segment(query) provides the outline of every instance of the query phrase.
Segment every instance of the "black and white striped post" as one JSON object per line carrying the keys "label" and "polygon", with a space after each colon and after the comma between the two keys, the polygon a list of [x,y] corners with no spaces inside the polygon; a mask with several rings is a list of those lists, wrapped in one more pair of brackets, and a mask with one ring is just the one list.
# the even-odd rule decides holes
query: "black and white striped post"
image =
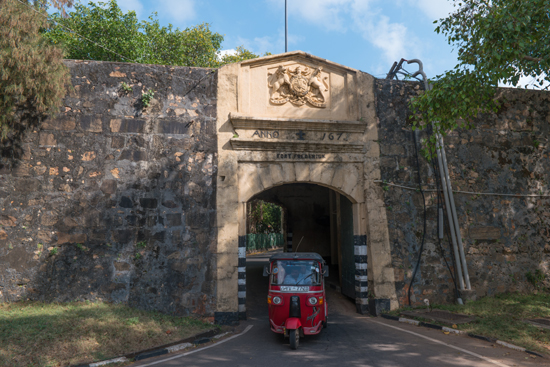
{"label": "black and white striped post", "polygon": [[355,283],[356,305],[357,312],[361,314],[367,314],[369,310],[368,287],[367,264],[367,252],[366,235],[354,235],[354,248],[355,270]]}
{"label": "black and white striped post", "polygon": [[246,320],[246,249],[247,235],[243,236],[239,236],[238,245],[238,306],[239,320]]}

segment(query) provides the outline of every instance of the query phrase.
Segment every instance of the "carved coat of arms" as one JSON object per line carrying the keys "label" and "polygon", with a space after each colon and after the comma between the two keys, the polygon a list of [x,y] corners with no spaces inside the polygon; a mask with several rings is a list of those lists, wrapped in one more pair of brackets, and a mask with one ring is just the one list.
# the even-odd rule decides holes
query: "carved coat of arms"
{"label": "carved coat of arms", "polygon": [[268,87],[271,89],[270,94],[270,101],[274,104],[281,105],[290,102],[297,106],[301,106],[307,103],[315,107],[326,108],[326,93],[329,89],[326,80],[328,77],[323,78],[321,73],[322,68],[311,69],[308,67],[303,68],[298,65],[292,70],[284,66],[279,66],[277,70],[273,73],[268,73]]}

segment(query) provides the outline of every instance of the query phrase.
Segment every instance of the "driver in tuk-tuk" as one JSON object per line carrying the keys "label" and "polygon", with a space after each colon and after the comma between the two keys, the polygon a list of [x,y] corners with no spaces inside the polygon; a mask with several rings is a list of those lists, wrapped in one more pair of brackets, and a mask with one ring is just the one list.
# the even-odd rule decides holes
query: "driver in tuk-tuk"
{"label": "driver in tuk-tuk", "polygon": [[311,285],[312,283],[311,276],[308,277],[308,275],[305,270],[305,267],[301,266],[292,266],[285,278],[284,281],[285,284],[296,285]]}

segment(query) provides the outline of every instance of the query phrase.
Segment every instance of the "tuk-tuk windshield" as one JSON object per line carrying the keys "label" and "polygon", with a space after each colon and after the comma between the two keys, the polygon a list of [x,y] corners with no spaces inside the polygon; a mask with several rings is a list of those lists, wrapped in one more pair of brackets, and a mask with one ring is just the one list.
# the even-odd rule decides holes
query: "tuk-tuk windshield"
{"label": "tuk-tuk windshield", "polygon": [[318,262],[313,260],[278,260],[273,262],[271,273],[271,285],[321,285],[321,280],[320,267]]}

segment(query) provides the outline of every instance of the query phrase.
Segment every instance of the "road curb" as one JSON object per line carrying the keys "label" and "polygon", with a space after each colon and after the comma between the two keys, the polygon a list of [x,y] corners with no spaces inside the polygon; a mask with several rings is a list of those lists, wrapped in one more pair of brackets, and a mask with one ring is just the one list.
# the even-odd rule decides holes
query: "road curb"
{"label": "road curb", "polygon": [[144,350],[132,353],[119,357],[103,361],[86,364],[75,365],[74,367],[96,367],[105,366],[109,364],[132,361],[138,361],[171,353],[219,339],[224,336],[229,334],[234,331],[228,332],[222,332],[216,329],[212,329],[207,331],[178,341],[154,348]]}
{"label": "road curb", "polygon": [[519,346],[493,338],[478,335],[471,333],[467,333],[463,331],[442,326],[434,324],[423,322],[417,320],[394,316],[385,314],[381,314],[380,316],[387,319],[400,322],[411,324],[413,325],[426,327],[451,333],[458,334],[466,335],[470,337],[486,341],[491,343],[495,343],[505,347],[537,356],[541,358],[548,358],[543,355],[533,351],[531,351]]}

